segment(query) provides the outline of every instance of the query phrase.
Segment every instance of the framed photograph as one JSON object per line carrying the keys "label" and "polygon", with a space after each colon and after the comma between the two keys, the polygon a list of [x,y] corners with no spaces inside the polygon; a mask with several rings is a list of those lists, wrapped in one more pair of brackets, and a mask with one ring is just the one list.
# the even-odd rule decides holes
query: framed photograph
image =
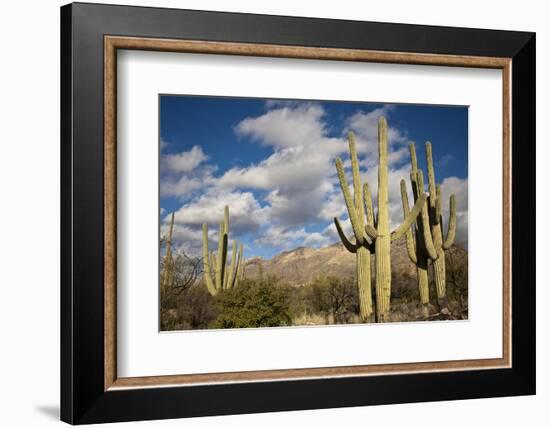
{"label": "framed photograph", "polygon": [[535,394],[535,37],[533,33],[75,3],[61,8],[61,162],[62,168],[61,419],[76,424]]}

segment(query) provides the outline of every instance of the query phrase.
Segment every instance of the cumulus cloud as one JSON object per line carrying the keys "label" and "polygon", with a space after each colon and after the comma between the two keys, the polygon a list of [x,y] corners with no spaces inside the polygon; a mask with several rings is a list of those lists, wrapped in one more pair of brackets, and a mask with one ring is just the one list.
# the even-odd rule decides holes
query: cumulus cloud
{"label": "cumulus cloud", "polygon": [[274,247],[283,250],[287,250],[292,249],[298,246],[305,246],[318,248],[329,244],[332,242],[330,237],[322,233],[316,232],[307,232],[304,228],[286,229],[279,225],[274,225],[276,226],[269,227],[259,238],[254,241],[256,245]]}
{"label": "cumulus cloud", "polygon": [[161,161],[163,170],[179,172],[189,172],[193,170],[208,158],[207,157],[200,146],[194,145],[191,150],[173,154],[163,155]]}
{"label": "cumulus cloud", "polygon": [[249,138],[254,142],[273,148],[273,153],[262,162],[243,168],[233,168],[218,179],[217,185],[229,188],[241,187],[268,191],[265,201],[269,204],[270,219],[286,228],[321,218],[324,203],[333,187],[330,177],[334,175],[334,155],[347,150],[347,144],[344,139],[329,136],[323,117],[325,113],[320,105],[312,103],[284,103],[274,102],[269,105],[275,108],[259,116],[246,118],[235,126],[235,131],[240,136]]}
{"label": "cumulus cloud", "polygon": [[231,229],[234,233],[241,234],[257,230],[266,220],[265,210],[256,199],[252,193],[236,191],[232,192],[219,192],[214,188],[191,202],[184,204],[175,214],[175,223],[202,227],[202,223],[207,223],[211,227],[217,227],[219,223],[223,220],[224,208],[226,205],[230,207],[230,225]]}
{"label": "cumulus cloud", "polygon": [[325,110],[319,105],[313,104],[300,104],[294,107],[290,106],[286,106],[272,110],[258,117],[244,119],[235,127],[236,135],[247,136],[265,145],[269,145],[283,148],[286,147],[294,147],[302,144],[320,140],[325,133],[324,125],[321,120]]}
{"label": "cumulus cloud", "polygon": [[197,178],[183,176],[182,178],[176,179],[167,178],[162,181],[161,186],[161,196],[174,196],[179,197],[190,193],[195,190],[199,188],[203,185],[203,181]]}
{"label": "cumulus cloud", "polygon": [[175,197],[180,199],[184,199],[190,195],[196,190],[208,184],[212,179],[212,174],[216,169],[211,165],[203,165],[209,159],[200,146],[194,145],[191,150],[178,153],[168,154],[161,155],[161,172],[162,176],[160,186],[161,196],[168,197]]}
{"label": "cumulus cloud", "polygon": [[441,182],[442,201],[443,219],[443,223],[445,234],[447,230],[449,211],[449,199],[451,194],[455,194],[457,217],[457,226],[455,242],[462,247],[467,248],[468,242],[468,180],[455,177],[447,177]]}

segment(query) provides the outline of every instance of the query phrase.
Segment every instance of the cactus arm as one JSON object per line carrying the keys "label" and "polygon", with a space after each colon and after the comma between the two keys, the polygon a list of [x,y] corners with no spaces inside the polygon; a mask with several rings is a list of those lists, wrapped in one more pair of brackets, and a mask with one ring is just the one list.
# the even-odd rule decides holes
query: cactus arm
{"label": "cactus arm", "polygon": [[437,184],[436,189],[436,193],[435,210],[435,214],[434,223],[436,224],[440,224],[441,222],[441,215],[442,211],[441,206],[441,198],[442,200],[441,193],[441,186]]}
{"label": "cactus arm", "polygon": [[235,273],[235,269],[237,260],[236,259],[237,257],[238,245],[236,240],[233,240],[232,249],[232,254],[230,266],[229,271],[226,271],[226,273],[224,281],[224,287],[225,289],[230,288],[233,286],[233,282]]}
{"label": "cactus arm", "polygon": [[436,209],[436,184],[434,168],[433,166],[432,147],[430,142],[426,142],[425,146],[426,152],[426,159],[428,171],[428,182],[430,198],[429,200],[431,209]]}
{"label": "cactus arm", "polygon": [[356,253],[358,246],[354,244],[351,243],[348,239],[345,234],[338,218],[334,218],[334,222],[339,236],[344,246],[348,251],[352,253]]}
{"label": "cactus arm", "polygon": [[377,237],[378,234],[376,229],[371,224],[367,224],[366,226],[365,224],[365,231],[370,238],[374,241]]}
{"label": "cactus arm", "polygon": [[409,146],[410,155],[411,159],[411,172],[414,174],[416,174],[417,168],[418,170],[417,163],[417,159],[415,147],[414,143],[410,143]]}
{"label": "cactus arm", "polygon": [[243,279],[244,277],[244,266],[245,264],[243,250],[243,245],[241,242],[239,252],[239,261],[235,279],[233,288],[238,286],[239,281]]}
{"label": "cactus arm", "polygon": [[427,197],[424,192],[418,199],[413,208],[405,218],[403,223],[391,233],[391,240],[394,241],[399,239],[408,231],[410,232],[411,227],[413,223],[421,212],[422,207],[426,201]]}
{"label": "cactus arm", "polygon": [[226,267],[224,271],[224,276],[222,284],[222,289],[226,289],[228,288],[228,284],[229,276],[228,278],[229,271],[226,265]]}
{"label": "cactus arm", "polygon": [[234,276],[232,280],[232,284],[231,287],[234,288],[238,285],[239,280],[242,275],[243,257],[243,245],[242,242],[239,246],[238,255]]}
{"label": "cactus arm", "polygon": [[[421,212],[422,228],[424,248],[428,257],[432,260],[436,260],[438,256],[432,237],[430,219],[429,220],[428,204],[426,203],[422,208]],[[423,174],[421,170],[417,170],[417,191],[424,193],[424,185]]]}
{"label": "cactus arm", "polygon": [[353,200],[350,194],[348,184],[345,175],[343,164],[340,158],[336,158],[336,166],[340,185],[348,211],[349,216],[354,233],[358,244],[362,244],[364,240],[364,236],[362,231],[359,226],[360,222],[357,211],[354,205]]}
{"label": "cactus arm", "polygon": [[206,222],[203,225],[203,264],[204,270],[203,277],[204,277],[208,292],[213,296],[217,295],[217,291],[214,285],[212,278],[212,272],[211,259],[208,248],[208,228]]}
{"label": "cactus arm", "polygon": [[374,225],[372,226],[376,227],[374,218],[374,214],[372,202],[372,195],[368,183],[364,183],[363,190],[363,197],[365,209],[367,220],[367,224]]}
{"label": "cactus arm", "polygon": [[417,157],[416,154],[415,146],[412,142],[409,146],[409,148],[411,159],[411,167],[410,178],[413,195],[414,203],[423,192],[424,194],[424,188],[419,188],[417,177],[418,173]]}
{"label": "cactus arm", "polygon": [[456,229],[456,211],[455,194],[451,195],[449,205],[450,203],[449,221],[446,239],[443,246],[445,250],[450,249],[453,244],[455,239]]}
{"label": "cactus arm", "polygon": [[220,224],[218,240],[218,246],[216,264],[216,289],[223,289],[223,284],[225,268],[225,263],[226,257],[223,256],[227,251],[227,236],[225,230],[225,221],[221,221]]}
{"label": "cactus arm", "polygon": [[353,133],[348,133],[349,148],[351,160],[352,172],[353,185],[354,193],[354,204],[358,219],[358,227],[361,231],[363,229],[365,220],[365,213],[363,201],[363,190],[361,185],[361,181],[358,158],[356,148],[355,139]]}
{"label": "cactus arm", "polygon": [[388,197],[388,174],[387,139],[387,123],[385,117],[380,117],[378,123],[378,132],[379,146],[378,150],[379,154],[378,181],[378,198],[377,227],[378,235],[386,236],[389,231]]}
{"label": "cactus arm", "polygon": [[[417,263],[416,246],[415,239],[413,233],[412,228],[408,228],[406,234],[406,238],[407,250],[410,260],[415,264]],[[400,185],[402,204],[404,219],[408,216],[410,211],[405,181],[401,179]]]}
{"label": "cactus arm", "polygon": [[216,259],[214,251],[210,251],[209,257],[211,269],[212,269],[212,273],[214,273],[216,269]]}

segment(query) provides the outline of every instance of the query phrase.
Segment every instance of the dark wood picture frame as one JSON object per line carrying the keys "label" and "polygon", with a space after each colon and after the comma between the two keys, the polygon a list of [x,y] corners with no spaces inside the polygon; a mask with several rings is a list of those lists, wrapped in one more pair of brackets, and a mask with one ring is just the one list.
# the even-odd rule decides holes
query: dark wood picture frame
{"label": "dark wood picture frame", "polygon": [[[61,220],[61,419],[73,424],[351,406],[531,394],[535,393],[535,35],[531,33],[225,13],[76,3],[61,8],[61,189],[62,193]],[[137,378],[116,378],[116,50],[128,49],[278,57],[476,67],[501,69],[503,74],[503,340],[503,357],[499,359],[319,368]]]}

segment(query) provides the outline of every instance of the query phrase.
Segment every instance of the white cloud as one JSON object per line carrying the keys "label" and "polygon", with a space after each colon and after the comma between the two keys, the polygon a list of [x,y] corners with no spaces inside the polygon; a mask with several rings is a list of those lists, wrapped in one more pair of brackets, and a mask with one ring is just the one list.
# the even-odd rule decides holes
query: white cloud
{"label": "white cloud", "polygon": [[[332,220],[325,228],[322,232],[322,234],[328,237],[333,242],[340,242],[340,239],[337,230],[333,221]],[[340,224],[342,225],[344,232],[348,237],[352,235],[352,231],[351,224],[349,218],[344,219],[346,220],[340,220]]]}
{"label": "white cloud", "polygon": [[298,245],[308,235],[303,228],[297,229],[285,230],[281,225],[273,225],[266,230],[259,238],[254,241],[256,245],[274,247],[282,249],[290,249]]}
{"label": "white cloud", "polygon": [[[332,220],[333,218],[341,216],[347,212],[342,193],[339,186],[334,186],[332,191],[328,194],[324,202],[320,212],[320,218],[328,220]],[[353,191],[351,188],[350,190],[352,193]]]}
{"label": "white cloud", "polygon": [[204,153],[200,146],[194,145],[191,150],[183,152],[172,154],[163,155],[161,160],[162,164],[161,168],[165,171],[171,171],[183,173],[192,171],[203,162],[209,158]]}
{"label": "white cloud", "polygon": [[276,146],[281,148],[288,147],[293,147],[311,142],[320,140],[325,133],[324,126],[321,120],[324,112],[320,105],[305,103],[307,104],[300,104],[296,107],[286,106],[269,111],[261,116],[253,118],[247,118],[240,122],[235,128],[237,134],[243,136],[248,136],[264,145]]}
{"label": "white cloud", "polygon": [[310,233],[304,238],[303,245],[306,246],[318,248],[321,247],[328,245],[332,243],[331,239],[327,236],[317,232],[312,232],[314,233]]}
{"label": "white cloud", "polygon": [[331,238],[322,233],[316,232],[307,232],[304,228],[286,229],[280,226],[276,225],[268,228],[254,243],[260,246],[268,246],[277,248],[281,250],[287,250],[292,249],[298,246],[319,247],[326,246],[332,242]]}
{"label": "white cloud", "polygon": [[455,242],[467,249],[468,241],[468,180],[455,177],[446,177],[441,184],[442,199],[443,221],[444,231],[446,234],[447,230],[449,211],[449,199],[451,194],[455,195],[457,218],[457,225]]}
{"label": "white cloud", "polygon": [[330,164],[328,155],[321,153],[312,153],[304,147],[294,147],[278,150],[266,159],[257,164],[244,168],[234,168],[228,171],[218,180],[217,184],[222,187],[243,187],[268,190],[283,187],[295,188],[306,187],[317,184],[316,180],[326,175]]}
{"label": "white cloud", "polygon": [[[186,173],[176,173],[172,171],[162,175],[160,185],[160,192],[162,197],[174,197],[183,201],[189,199],[197,189],[206,189],[211,186],[214,180],[213,174],[216,169],[215,166],[205,164],[200,167]],[[160,170],[164,173],[165,171]]]}
{"label": "white cloud", "polygon": [[180,197],[190,193],[195,190],[203,186],[204,182],[197,178],[192,178],[184,176],[179,179],[175,180],[170,178],[166,178],[161,181],[161,196],[169,196]]}
{"label": "white cloud", "polygon": [[290,227],[320,218],[325,200],[333,188],[331,177],[335,174],[334,155],[347,150],[347,143],[342,139],[329,137],[323,120],[324,112],[320,105],[311,103],[284,103],[274,102],[269,105],[277,107],[258,117],[244,119],[235,128],[238,135],[250,137],[259,144],[273,148],[273,153],[267,158],[259,163],[243,168],[233,168],[218,179],[216,185],[230,189],[237,188],[259,189],[268,191],[265,199],[269,206],[270,220],[286,227]]}
{"label": "white cloud", "polygon": [[184,204],[175,214],[175,222],[179,224],[183,224],[201,227],[203,223],[207,223],[210,228],[217,228],[219,224],[223,219],[225,205],[229,206],[230,222],[230,234],[237,234],[246,233],[257,229],[266,221],[265,208],[262,208],[251,192],[220,192],[214,189],[198,197],[195,201]]}

